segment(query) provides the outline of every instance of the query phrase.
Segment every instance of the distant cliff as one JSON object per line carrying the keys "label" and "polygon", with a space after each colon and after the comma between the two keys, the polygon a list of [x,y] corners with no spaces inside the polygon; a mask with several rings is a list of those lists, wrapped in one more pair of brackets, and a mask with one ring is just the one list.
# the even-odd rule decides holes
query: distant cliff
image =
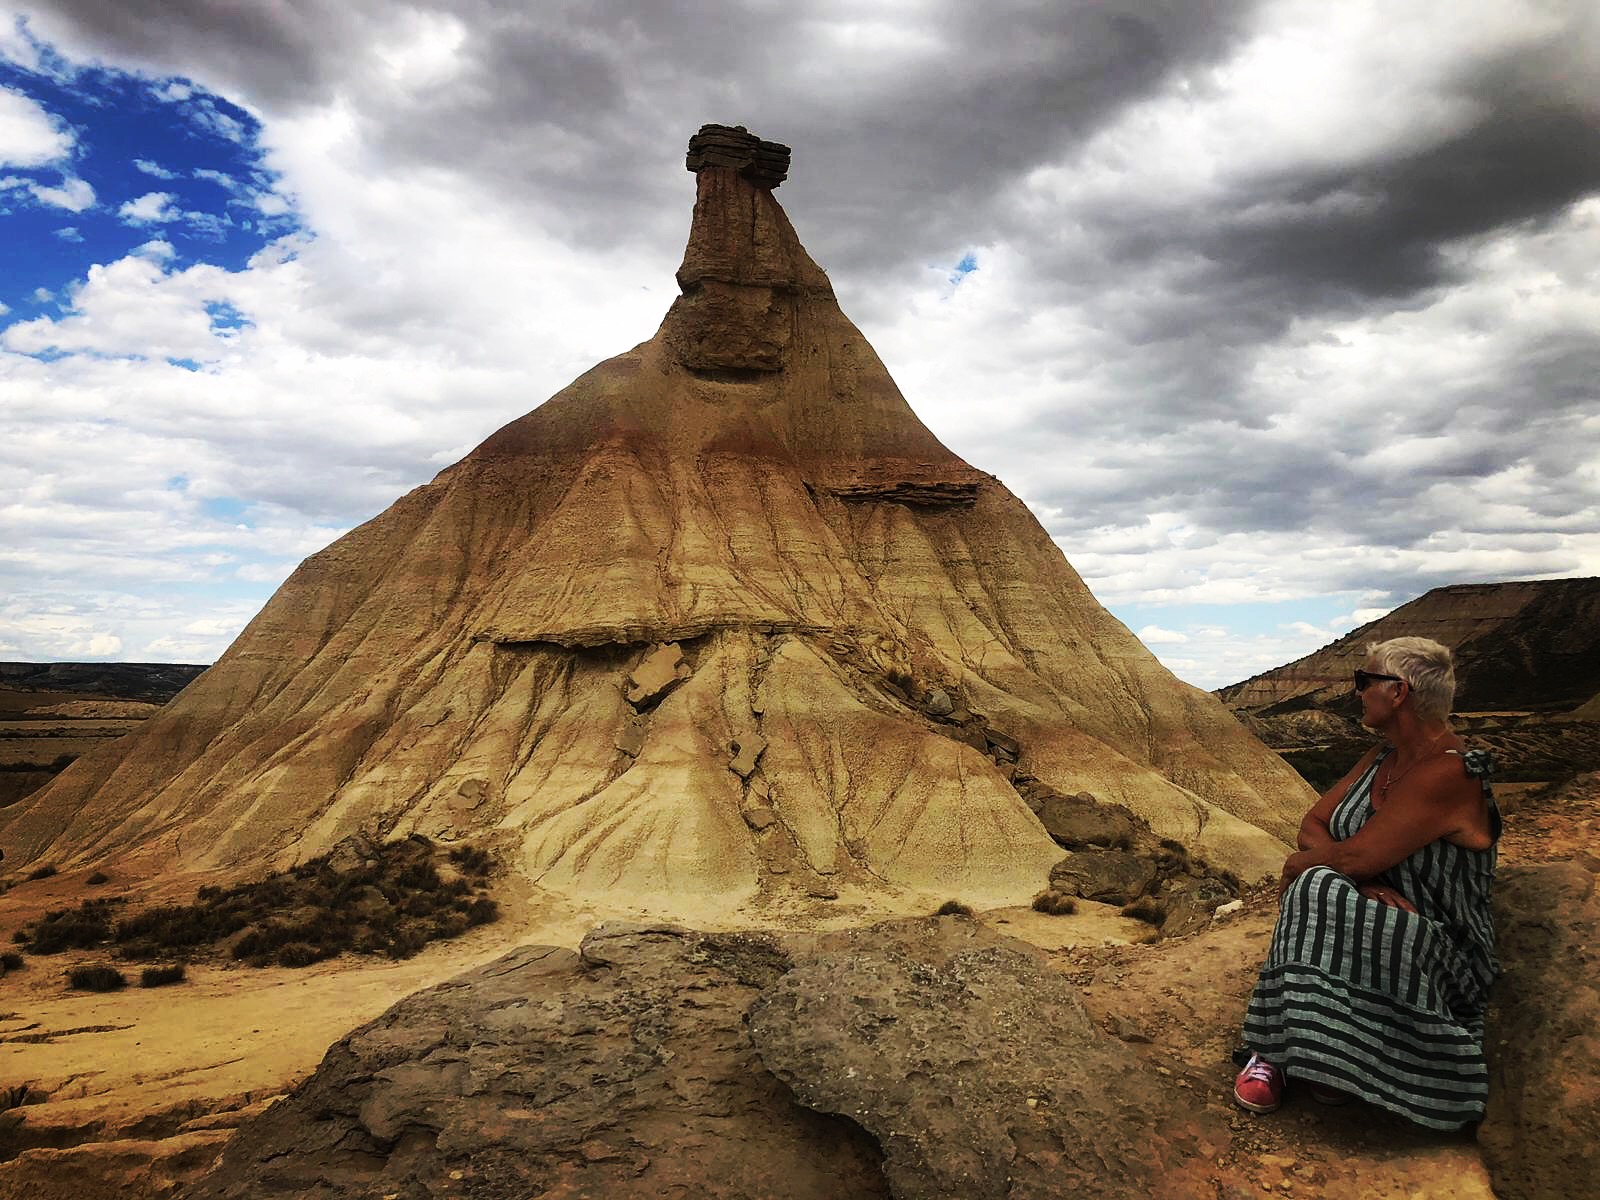
{"label": "distant cliff", "polygon": [[1331,706],[1349,696],[1351,672],[1364,660],[1367,644],[1401,636],[1427,636],[1448,646],[1455,652],[1457,677],[1456,711],[1463,714],[1512,710],[1550,714],[1570,712],[1600,696],[1600,577],[1486,584],[1464,584],[1439,587],[1301,659],[1218,690],[1216,694],[1233,710],[1262,715]]}

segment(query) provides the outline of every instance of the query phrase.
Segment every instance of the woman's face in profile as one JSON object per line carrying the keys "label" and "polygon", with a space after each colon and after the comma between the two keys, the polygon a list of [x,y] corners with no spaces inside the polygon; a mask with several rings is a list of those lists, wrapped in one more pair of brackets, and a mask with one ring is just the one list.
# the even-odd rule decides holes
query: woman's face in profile
{"label": "woman's face in profile", "polygon": [[[1360,720],[1363,726],[1374,728],[1381,726],[1393,712],[1396,706],[1396,683],[1381,679],[1369,682],[1365,688],[1356,693],[1361,710]],[[1383,675],[1390,674],[1372,660],[1364,661],[1362,670],[1368,673]]]}

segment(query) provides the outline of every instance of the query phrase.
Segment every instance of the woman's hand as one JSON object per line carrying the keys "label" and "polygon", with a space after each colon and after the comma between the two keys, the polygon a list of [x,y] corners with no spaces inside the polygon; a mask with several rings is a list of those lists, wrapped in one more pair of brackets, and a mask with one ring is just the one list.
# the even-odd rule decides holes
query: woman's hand
{"label": "woman's hand", "polygon": [[1358,886],[1358,893],[1368,899],[1411,913],[1418,913],[1416,907],[1401,893],[1395,889],[1386,885],[1369,882]]}

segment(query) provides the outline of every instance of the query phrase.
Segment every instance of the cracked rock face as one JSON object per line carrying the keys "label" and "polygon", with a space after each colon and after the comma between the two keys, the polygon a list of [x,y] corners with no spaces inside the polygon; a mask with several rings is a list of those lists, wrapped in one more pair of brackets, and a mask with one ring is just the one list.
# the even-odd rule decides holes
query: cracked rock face
{"label": "cracked rock face", "polygon": [[1503,973],[1492,994],[1485,1043],[1491,1073],[1488,1109],[1478,1135],[1497,1195],[1513,1200],[1558,1200],[1594,1192],[1595,1145],[1600,1144],[1600,916],[1600,859],[1591,854],[1574,861],[1503,869],[1496,883],[1495,916]]}
{"label": "cracked rock face", "polygon": [[1131,1052],[1092,1027],[1070,986],[1025,951],[965,920],[927,918],[781,942],[755,935],[705,935],[666,926],[605,924],[587,936],[578,952],[531,946],[410,998],[334,1045],[313,1077],[234,1135],[217,1167],[188,1194],[194,1200],[290,1195],[328,1200],[361,1197],[720,1197],[864,1200],[881,1197],[1203,1196],[1175,1152],[1227,1146],[1227,1132],[1211,1117],[1179,1118],[1171,1085],[1135,1071]]}
{"label": "cracked rock face", "polygon": [[[849,893],[891,909],[920,911],[953,894],[978,905],[1027,903],[1059,853],[1015,786],[1020,777],[1127,806],[1157,832],[1251,878],[1277,869],[1310,790],[1208,695],[1177,681],[1095,600],[1020,499],[946,449],[916,417],[804,248],[771,192],[778,151],[732,129],[699,146],[693,225],[678,278],[682,290],[653,339],[598,366],[377,517],[305,561],[216,664],[132,736],[75,764],[39,793],[0,814],[0,840],[9,860],[245,873],[302,862],[353,835],[487,838],[528,881],[589,903],[672,914],[688,902],[721,911],[776,898]],[[751,802],[771,810],[770,824],[743,819]]]}

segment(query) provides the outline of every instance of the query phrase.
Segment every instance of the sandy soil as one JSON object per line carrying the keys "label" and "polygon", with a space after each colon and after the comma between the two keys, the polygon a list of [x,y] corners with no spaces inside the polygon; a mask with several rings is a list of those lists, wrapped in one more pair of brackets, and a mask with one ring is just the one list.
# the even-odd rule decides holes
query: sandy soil
{"label": "sandy soil", "polygon": [[[397,964],[351,956],[298,971],[202,963],[177,987],[96,995],[69,991],[63,977],[70,965],[104,956],[74,953],[28,960],[26,968],[0,978],[0,1090],[27,1088],[22,1123],[0,1124],[0,1147],[7,1158],[31,1147],[62,1147],[124,1139],[163,1139],[187,1129],[228,1126],[266,1099],[286,1092],[315,1067],[329,1044],[414,990],[440,982],[526,941],[572,946],[604,913],[540,902],[537,896],[502,893],[506,919]],[[1361,1105],[1326,1109],[1293,1092],[1280,1113],[1256,1118],[1233,1109],[1228,1098],[1238,1023],[1274,918],[1275,897],[1265,889],[1250,895],[1243,910],[1195,936],[1149,942],[1148,928],[1089,903],[1073,916],[1047,917],[1025,909],[994,910],[980,916],[998,930],[1038,945],[1082,991],[1091,1014],[1109,1032],[1130,1044],[1145,1066],[1229,1120],[1235,1138],[1218,1160],[1225,1196],[1300,1195],[1340,1198],[1489,1198],[1488,1180],[1471,1137],[1430,1135],[1381,1118]],[[1503,862],[1563,859],[1589,850],[1600,812],[1600,777],[1588,776],[1570,786],[1519,796],[1503,845]],[[86,891],[79,879],[59,877],[18,886],[0,900],[0,939],[44,909],[74,902]],[[784,924],[836,927],[870,920],[878,915],[844,901],[781,914]],[[185,879],[145,892],[151,901],[192,895],[193,882]],[[0,1196],[5,1196],[10,1163],[0,1162]]]}

